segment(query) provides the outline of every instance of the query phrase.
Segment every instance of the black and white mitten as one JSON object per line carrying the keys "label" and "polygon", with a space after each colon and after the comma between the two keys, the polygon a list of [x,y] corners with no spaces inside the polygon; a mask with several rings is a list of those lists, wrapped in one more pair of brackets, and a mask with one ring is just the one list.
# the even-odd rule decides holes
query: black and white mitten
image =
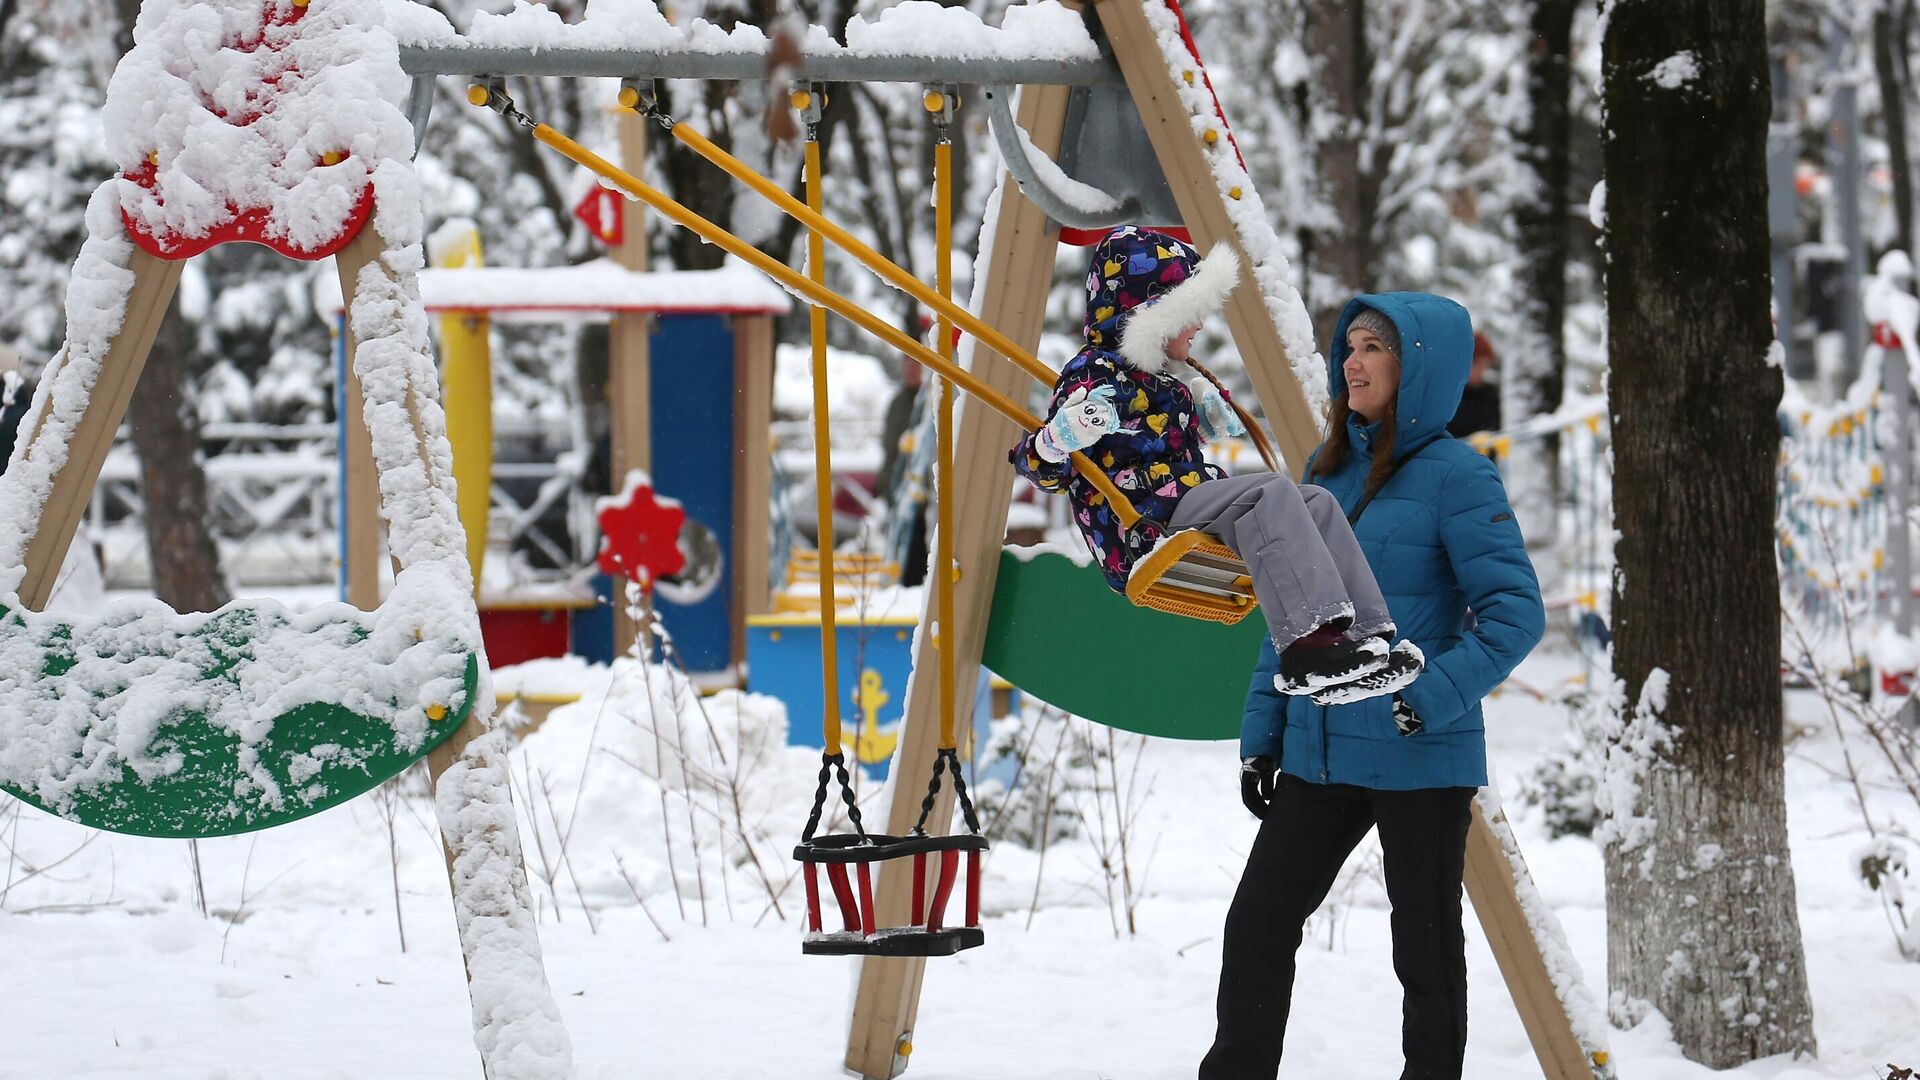
{"label": "black and white mitten", "polygon": [[1423,730],[1424,724],[1411,706],[1400,695],[1395,694],[1392,700],[1391,716],[1401,735],[1406,736],[1416,735]]}

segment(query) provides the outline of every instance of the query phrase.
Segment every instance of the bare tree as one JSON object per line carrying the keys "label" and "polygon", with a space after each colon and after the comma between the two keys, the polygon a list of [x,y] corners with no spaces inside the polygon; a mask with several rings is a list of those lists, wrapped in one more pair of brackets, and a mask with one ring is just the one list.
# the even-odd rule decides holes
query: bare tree
{"label": "bare tree", "polygon": [[[1573,22],[1578,0],[1531,0],[1527,14],[1527,107],[1515,139],[1518,158],[1531,180],[1516,203],[1514,215],[1519,272],[1518,330],[1505,358],[1501,389],[1503,418],[1509,423],[1554,411],[1562,401],[1567,357],[1564,336],[1570,239],[1568,216],[1572,147],[1571,59]],[[1550,435],[1540,440],[1516,440],[1508,462],[1508,481],[1518,517],[1538,563],[1548,568],[1557,537],[1558,477],[1558,437]]]}
{"label": "bare tree", "polygon": [[1621,0],[1611,5],[1603,49],[1609,324],[1617,545],[1613,671],[1620,688],[1603,790],[1610,980],[1616,1022],[1634,1022],[1651,1007],[1664,1013],[1685,1056],[1717,1069],[1815,1046],[1786,823],[1774,504],[1782,374],[1772,357],[1765,154],[1770,95],[1764,0],[1698,0],[1687,5]]}
{"label": "bare tree", "polygon": [[1915,92],[1908,54],[1915,17],[1915,0],[1882,0],[1872,19],[1874,62],[1892,176],[1894,206],[1897,224],[1896,247],[1912,253],[1914,241],[1914,194],[1907,108]]}
{"label": "bare tree", "polygon": [[179,611],[212,611],[227,602],[231,595],[221,571],[218,550],[208,525],[209,497],[199,418],[190,390],[193,335],[176,299],[164,318],[128,410],[133,443],[141,464],[144,522],[148,539],[153,589],[157,597]]}

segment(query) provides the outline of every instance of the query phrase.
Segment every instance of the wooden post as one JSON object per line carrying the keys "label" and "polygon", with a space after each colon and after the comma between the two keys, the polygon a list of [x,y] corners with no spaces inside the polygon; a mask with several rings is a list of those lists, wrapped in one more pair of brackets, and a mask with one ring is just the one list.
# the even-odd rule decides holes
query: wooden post
{"label": "wooden post", "polygon": [[1095,7],[1185,223],[1202,254],[1218,241],[1232,243],[1243,261],[1240,284],[1229,297],[1223,314],[1288,465],[1297,471],[1321,439],[1321,420],[1309,405],[1296,377],[1279,331],[1252,276],[1252,265],[1208,163],[1209,154],[1233,152],[1224,137],[1210,150],[1195,130],[1146,16],[1142,0],[1106,0]]}
{"label": "wooden post", "polygon": [[[84,412],[68,445],[66,461],[53,478],[52,488],[41,508],[40,520],[24,552],[25,575],[18,592],[20,601],[31,610],[42,610],[54,589],[62,564],[145,364],[150,349],[176,289],[185,262],[160,259],[135,246],[129,264],[135,278],[121,327],[114,337],[88,394]],[[46,417],[34,416],[25,444],[28,455]]]}
{"label": "wooden post", "polygon": [[[1472,820],[1467,841],[1464,884],[1540,1064],[1546,1080],[1591,1080],[1604,1073],[1604,1063],[1591,1062],[1586,1049],[1575,1036],[1519,896],[1518,879],[1527,872],[1516,847],[1510,853],[1485,817],[1478,798],[1472,804]],[[1497,818],[1505,832],[1504,813]]]}
{"label": "wooden post", "polygon": [[[954,528],[953,553],[960,575],[954,589],[954,617],[935,610],[930,588],[926,619],[938,619],[954,650],[956,686],[975,686],[1006,524],[1011,476],[1005,452],[1020,436],[1014,425],[972,396],[964,396],[958,410],[953,477],[957,521],[938,526]],[[1044,215],[1023,196],[1010,176],[1001,176],[999,208],[983,280],[974,283],[975,312],[1021,346],[1032,350],[1039,340],[1057,241]],[[905,1046],[916,1020],[925,959],[867,957],[862,961],[845,1064],[852,1071],[873,1080],[889,1080],[906,1068]],[[917,819],[939,739],[938,683],[929,633],[917,640],[899,753],[893,767],[887,833],[903,834]],[[1021,89],[1016,115],[1038,148],[1049,154],[1058,153],[1069,89],[1028,86]],[[908,922],[912,865],[882,862],[875,900],[878,925],[893,926]],[[1032,379],[1013,364],[975,344],[980,353],[972,371],[990,386],[1011,396],[1025,397]],[[945,784],[928,822],[930,832],[945,833],[953,811],[952,786]],[[971,732],[974,694],[958,694],[954,722],[959,733]]]}
{"label": "wooden post", "polygon": [[345,515],[347,603],[359,609],[371,611],[381,604],[380,560],[384,534],[381,516],[378,472],[374,462],[371,434],[365,419],[363,389],[354,368],[357,342],[352,325],[353,301],[361,268],[381,254],[374,229],[369,225],[334,257],[343,299],[342,337],[344,354],[340,453],[345,454],[345,490],[341,504]]}
{"label": "wooden post", "polygon": [[[612,318],[609,336],[609,369],[608,382],[610,441],[610,495],[623,489],[625,477],[631,469],[650,469],[650,334],[653,315],[645,312],[618,312]],[[613,262],[631,271],[648,270],[647,218],[642,204],[621,198],[622,240],[611,252]],[[633,110],[620,110],[616,118],[622,168],[636,176],[644,176],[647,144],[646,118]],[[633,644],[636,631],[628,614],[623,594],[613,595],[615,655],[625,654]]]}
{"label": "wooden post", "polygon": [[770,438],[774,352],[773,325],[770,315],[736,315],[732,320],[735,380],[734,403],[734,526],[731,559],[733,582],[731,609],[732,642],[731,655],[737,671],[745,663],[745,617],[770,610],[771,449]]}

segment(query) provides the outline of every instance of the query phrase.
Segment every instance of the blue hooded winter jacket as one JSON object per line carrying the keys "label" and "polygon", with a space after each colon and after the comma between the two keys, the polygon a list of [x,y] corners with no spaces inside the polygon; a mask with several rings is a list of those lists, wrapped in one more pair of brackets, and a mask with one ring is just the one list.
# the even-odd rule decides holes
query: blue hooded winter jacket
{"label": "blue hooded winter jacket", "polygon": [[[1402,369],[1398,394],[1394,454],[1402,465],[1366,508],[1354,529],[1401,635],[1417,644],[1428,658],[1425,672],[1399,694],[1424,722],[1420,732],[1403,737],[1391,718],[1391,695],[1340,706],[1318,706],[1305,696],[1283,696],[1272,686],[1279,660],[1270,642],[1263,646],[1246,700],[1241,739],[1242,756],[1274,756],[1285,772],[1308,781],[1394,790],[1484,785],[1487,781],[1481,700],[1515,668],[1544,634],[1544,615],[1539,586],[1494,463],[1446,433],[1468,378],[1474,343],[1468,312],[1454,301],[1418,292],[1360,295],[1343,310],[1328,351],[1330,394],[1343,394],[1347,327],[1368,306],[1391,317],[1400,332]],[[1348,422],[1353,453],[1331,474],[1311,480],[1332,492],[1349,512],[1362,496],[1378,429],[1354,414]],[[1462,629],[1469,608],[1477,620],[1471,630]]]}

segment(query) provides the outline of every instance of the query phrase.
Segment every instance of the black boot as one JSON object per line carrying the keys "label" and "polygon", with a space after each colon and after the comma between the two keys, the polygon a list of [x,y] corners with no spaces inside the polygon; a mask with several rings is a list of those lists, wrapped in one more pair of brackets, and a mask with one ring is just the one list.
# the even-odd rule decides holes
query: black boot
{"label": "black boot", "polygon": [[1389,655],[1386,642],[1377,637],[1358,639],[1340,637],[1330,645],[1318,646],[1310,642],[1311,635],[1294,643],[1279,654],[1279,673],[1275,677],[1275,687],[1280,693],[1292,695],[1309,694],[1322,688],[1351,682],[1386,666]]}
{"label": "black boot", "polygon": [[1316,704],[1326,705],[1346,704],[1397,692],[1413,682],[1424,671],[1424,653],[1411,641],[1402,641],[1391,649],[1385,664],[1374,671],[1342,684],[1327,686],[1313,693],[1312,698]]}

